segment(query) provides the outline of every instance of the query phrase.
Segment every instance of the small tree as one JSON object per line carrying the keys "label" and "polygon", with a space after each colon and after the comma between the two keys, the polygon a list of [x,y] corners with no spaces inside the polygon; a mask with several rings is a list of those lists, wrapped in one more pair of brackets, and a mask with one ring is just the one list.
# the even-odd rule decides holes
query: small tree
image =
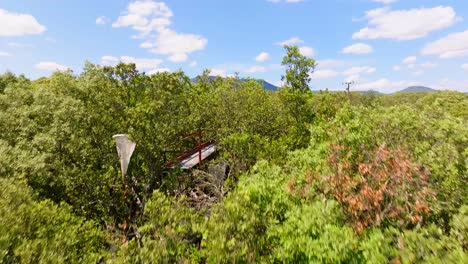
{"label": "small tree", "polygon": [[296,46],[287,46],[287,45],[283,47],[286,49],[287,53],[283,58],[282,65],[286,67],[286,72],[285,76],[282,76],[282,81],[285,81],[287,87],[294,91],[309,91],[310,74],[314,71],[316,65],[315,60],[307,57],[301,54],[299,48]]}
{"label": "small tree", "polygon": [[3,74],[0,74],[0,93],[2,93],[10,83],[16,83],[18,80],[18,78],[11,72],[8,71]]}
{"label": "small tree", "polygon": [[285,76],[282,76],[282,81],[285,81],[285,85],[286,89],[282,89],[280,96],[283,103],[290,113],[292,118],[294,119],[295,125],[292,132],[294,140],[291,144],[296,148],[304,147],[309,142],[310,136],[310,132],[308,126],[311,122],[313,118],[310,105],[312,93],[311,93],[308,85],[310,81],[310,75],[313,71],[315,67],[315,60],[308,58],[300,53],[298,46],[285,46],[287,53],[283,58],[282,65],[286,67],[286,71]]}

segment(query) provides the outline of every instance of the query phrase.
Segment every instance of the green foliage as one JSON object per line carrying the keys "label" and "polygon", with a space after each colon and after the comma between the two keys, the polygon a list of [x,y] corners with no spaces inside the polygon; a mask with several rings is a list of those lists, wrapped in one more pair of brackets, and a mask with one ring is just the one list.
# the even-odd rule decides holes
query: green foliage
{"label": "green foliage", "polygon": [[[321,91],[314,95],[313,99],[312,97],[311,108],[316,122],[327,122],[334,119],[339,110],[344,107],[348,103],[348,99],[345,93],[332,93],[327,90],[325,91]],[[355,94],[351,94],[353,99]]]}
{"label": "green foliage", "polygon": [[305,201],[300,205],[293,208],[285,215],[286,220],[275,227],[270,235],[278,238],[278,246],[275,250],[274,255],[275,260],[284,263],[328,263],[351,262],[358,257],[358,240],[351,228],[345,225],[336,202],[332,201]]}
{"label": "green foliage", "polygon": [[16,76],[13,73],[9,72],[5,72],[5,73],[0,75],[0,94],[4,92],[7,88],[11,89],[15,89],[14,88],[22,85],[29,84],[29,80],[24,77],[24,75]]}
{"label": "green foliage", "polygon": [[254,167],[255,173],[249,177],[243,177],[240,181],[236,190],[225,198],[222,204],[214,206],[211,215],[204,228],[202,245],[204,254],[207,258],[207,262],[213,263],[250,262],[248,263],[267,261],[272,251],[274,239],[268,236],[268,229],[273,225],[284,220],[285,215],[289,200],[286,194],[281,188],[283,179],[280,176],[280,169],[277,167],[269,167],[264,161]]}
{"label": "green foliage", "polygon": [[402,263],[413,263],[417,262],[434,263],[465,263],[468,259],[468,255],[463,250],[459,243],[453,238],[443,234],[443,231],[434,226],[430,226],[426,228],[420,228],[413,230],[406,230],[400,233],[395,230],[391,231],[391,233],[396,233],[395,238],[395,246],[397,250],[397,258],[401,260]]}
{"label": "green foliage", "polygon": [[31,189],[22,183],[16,183],[11,180],[0,179],[0,250],[2,262],[9,263],[87,263],[100,261],[106,254],[106,245],[105,236],[93,221],[87,221],[73,214],[70,207],[64,204],[58,206],[48,200],[38,202],[33,199]]}
{"label": "green foliage", "polygon": [[447,113],[433,114],[441,108],[433,106],[425,109],[414,109],[407,107],[394,107],[388,108],[380,107],[373,109],[361,107],[343,107],[331,122],[319,122],[313,129],[312,142],[310,148],[322,148],[331,144],[345,146],[354,153],[360,153],[364,150],[374,149],[384,144],[389,148],[395,148],[405,150],[410,154],[410,159],[427,169],[430,173],[429,182],[432,189],[436,191],[437,201],[430,207],[436,215],[447,215],[442,225],[447,226],[450,215],[456,212],[466,198],[467,183],[466,178],[467,139],[468,131],[464,121]]}
{"label": "green foliage", "polygon": [[[113,152],[115,147],[111,145],[111,140],[103,138],[112,135],[112,131],[103,132],[105,128],[98,131],[100,122],[92,120],[93,111],[86,111],[87,107],[83,102],[76,97],[79,92],[78,84],[74,77],[67,73],[57,73],[41,84],[33,83],[34,89],[17,89],[8,91],[1,100],[5,110],[0,113],[3,133],[0,138],[8,143],[10,147],[8,159],[15,158],[7,167],[10,173],[4,176],[26,179],[31,186],[44,198],[49,198],[57,202],[66,201],[74,206],[80,214],[95,218],[105,219],[111,215],[109,205],[122,198],[118,196],[113,196],[107,191],[111,189],[119,190],[109,173],[112,172],[112,164],[115,159]],[[93,137],[93,131],[100,136]],[[105,118],[100,119],[103,123]]]}
{"label": "green foliage", "polygon": [[201,240],[201,234],[197,231],[201,223],[201,218],[196,214],[194,210],[186,207],[183,199],[175,200],[168,197],[159,191],[155,191],[145,207],[145,224],[139,228],[138,232],[141,237],[140,241],[134,240],[125,243],[113,259],[113,261],[120,263],[185,263],[190,261],[199,259],[199,255],[197,255],[197,250]]}
{"label": "green foliage", "polygon": [[285,46],[287,53],[283,58],[282,65],[286,67],[286,71],[285,76],[282,76],[282,81],[285,81],[285,86],[280,91],[279,95],[283,104],[293,119],[293,125],[291,128],[290,138],[292,139],[290,144],[295,148],[301,148],[306,146],[310,138],[310,134],[308,126],[312,121],[313,118],[311,101],[312,95],[309,87],[310,77],[316,65],[314,60],[301,54],[297,46]]}
{"label": "green foliage", "polygon": [[312,73],[315,68],[315,60],[307,57],[301,54],[298,46],[288,46],[284,46],[287,53],[284,57],[282,61],[282,65],[286,67],[286,71],[285,76],[282,76],[282,81],[285,81],[287,87],[294,91],[309,91],[310,74]]}
{"label": "green foliage", "polygon": [[261,158],[272,160],[279,160],[286,156],[287,151],[295,146],[289,143],[291,138],[289,129],[293,126],[293,122],[277,93],[266,91],[254,80],[241,80],[234,78],[222,79],[218,78],[212,81],[203,80],[203,75],[193,88],[191,96],[192,100],[190,103],[192,111],[191,116],[199,128],[204,128],[203,135],[204,140],[218,142],[224,156],[230,160],[232,168],[236,175],[246,171]]}
{"label": "green foliage", "polygon": [[[316,62],[300,54],[297,47],[286,47],[288,53],[282,62],[286,66],[285,87],[276,92],[265,91],[257,81],[235,78],[212,78],[207,71],[193,83],[183,72],[161,73],[149,76],[138,72],[134,64],[119,64],[114,67],[103,67],[87,63],[81,75],[60,72],[33,81],[8,73],[0,75],[0,248],[2,262],[17,262],[218,263],[363,263],[466,262],[467,238],[468,96],[462,93],[448,92],[391,95],[321,92],[312,94],[307,87]],[[217,143],[218,153],[194,171],[170,170],[164,164],[198,144],[199,140]],[[128,133],[137,144],[126,178],[122,178],[112,134]],[[219,176],[212,168],[219,163]]]}
{"label": "green foliage", "polygon": [[468,250],[468,205],[464,204],[459,210],[459,213],[453,216],[451,223],[451,234],[462,246],[465,251]]}
{"label": "green foliage", "polygon": [[284,88],[279,91],[279,95],[281,100],[289,114],[292,118],[292,124],[290,127],[290,133],[289,139],[294,149],[299,148],[305,148],[310,140],[310,130],[309,126],[312,122],[314,117],[312,100],[313,96],[310,92],[303,92],[299,90],[292,90]]}
{"label": "green foliage", "polygon": [[454,237],[445,235],[443,231],[432,225],[423,228],[419,227],[412,230],[408,230],[400,231],[395,229],[373,230],[362,239],[360,247],[363,253],[364,260],[368,263],[386,263],[390,262],[403,263],[466,263],[468,255]]}
{"label": "green foliage", "polygon": [[319,262],[333,263],[343,261],[350,261],[359,255],[358,246],[358,241],[351,227],[345,225],[337,203],[333,201],[326,201],[319,199],[303,200],[291,195],[287,191],[287,176],[278,167],[269,165],[265,161],[256,165],[250,176],[241,179],[236,190],[232,193],[220,204],[214,207],[211,215],[205,226],[202,246],[204,255],[209,263],[254,262],[286,262],[290,263]]}

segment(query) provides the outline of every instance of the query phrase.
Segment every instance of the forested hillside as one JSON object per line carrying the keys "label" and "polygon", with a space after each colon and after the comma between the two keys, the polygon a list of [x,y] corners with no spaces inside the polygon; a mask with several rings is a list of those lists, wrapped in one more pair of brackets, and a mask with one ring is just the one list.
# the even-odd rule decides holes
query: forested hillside
{"label": "forested hillside", "polygon": [[[268,91],[256,80],[244,80],[237,77],[211,79],[208,70],[194,82],[182,72],[148,75],[137,71],[134,64],[119,64],[115,67],[87,64],[79,75],[68,72],[57,72],[50,76],[33,80],[7,72],[0,77],[0,259],[5,263],[420,263],[467,263],[468,237],[468,95],[457,92],[378,94],[311,92],[308,85],[315,62],[300,54],[297,47],[286,47],[284,85],[277,91]],[[183,139],[199,130],[205,141],[218,143],[218,154],[191,171],[168,167],[164,165],[181,153],[197,145],[197,139]],[[137,144],[126,176],[122,179],[113,135],[125,133]]]}

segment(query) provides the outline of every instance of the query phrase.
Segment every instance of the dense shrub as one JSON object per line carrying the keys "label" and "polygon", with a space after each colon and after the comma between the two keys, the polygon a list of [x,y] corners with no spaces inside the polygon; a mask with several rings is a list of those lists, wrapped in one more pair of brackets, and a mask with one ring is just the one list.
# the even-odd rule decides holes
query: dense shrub
{"label": "dense shrub", "polygon": [[0,179],[0,251],[2,263],[90,263],[100,261],[106,254],[106,238],[104,233],[100,230],[95,222],[86,220],[73,214],[70,207],[64,203],[59,206],[48,200],[38,202],[33,199],[31,190],[23,183],[18,183],[11,180]]}
{"label": "dense shrub", "polygon": [[[301,81],[291,80],[277,92],[265,91],[257,81],[237,78],[212,78],[206,73],[193,82],[183,72],[161,73],[149,76],[136,70],[135,65],[119,64],[113,68],[87,64],[79,77],[66,71],[32,81],[9,73],[0,76],[0,253],[3,262],[140,263],[382,263],[467,263],[468,98],[466,94],[451,92],[388,95],[327,92],[312,93],[305,87],[309,76],[300,73]],[[217,142],[218,153],[193,171],[169,170],[165,163],[198,144],[200,134],[204,142]],[[121,176],[112,134],[128,133],[137,144],[126,178]],[[312,68],[313,61],[291,54]],[[288,78],[295,78],[291,71]]]}
{"label": "dense shrub", "polygon": [[361,232],[368,227],[376,227],[382,224],[393,225],[403,227],[413,226],[423,222],[423,217],[429,214],[429,203],[433,196],[433,191],[429,189],[427,180],[429,176],[427,171],[409,160],[408,155],[400,150],[389,150],[383,145],[373,151],[364,150],[353,160],[354,153],[350,152],[343,146],[332,145],[328,162],[330,167],[331,173],[324,178],[323,192],[331,194],[343,207],[343,212],[357,232]]}
{"label": "dense shrub", "polygon": [[197,215],[193,209],[186,207],[183,199],[178,200],[174,200],[158,191],[155,191],[145,207],[145,224],[138,228],[137,240],[125,241],[117,253],[111,260],[121,263],[153,263],[157,262],[170,263],[183,263],[192,260],[196,260],[200,257],[197,253],[201,240],[201,234],[198,230],[201,223],[201,218]]}

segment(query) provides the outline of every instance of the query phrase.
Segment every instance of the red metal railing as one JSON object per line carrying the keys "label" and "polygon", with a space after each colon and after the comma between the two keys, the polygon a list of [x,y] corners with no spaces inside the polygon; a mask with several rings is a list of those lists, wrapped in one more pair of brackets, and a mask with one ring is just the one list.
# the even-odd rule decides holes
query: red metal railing
{"label": "red metal railing", "polygon": [[192,155],[198,151],[198,163],[200,167],[202,164],[202,150],[206,147],[214,143],[212,142],[203,142],[202,139],[202,132],[206,129],[202,129],[198,131],[184,136],[180,141],[196,137],[198,138],[197,141],[198,146],[183,153],[178,156],[173,160],[165,163],[165,167],[169,168],[173,168],[176,164],[177,163],[179,163],[188,157]]}

